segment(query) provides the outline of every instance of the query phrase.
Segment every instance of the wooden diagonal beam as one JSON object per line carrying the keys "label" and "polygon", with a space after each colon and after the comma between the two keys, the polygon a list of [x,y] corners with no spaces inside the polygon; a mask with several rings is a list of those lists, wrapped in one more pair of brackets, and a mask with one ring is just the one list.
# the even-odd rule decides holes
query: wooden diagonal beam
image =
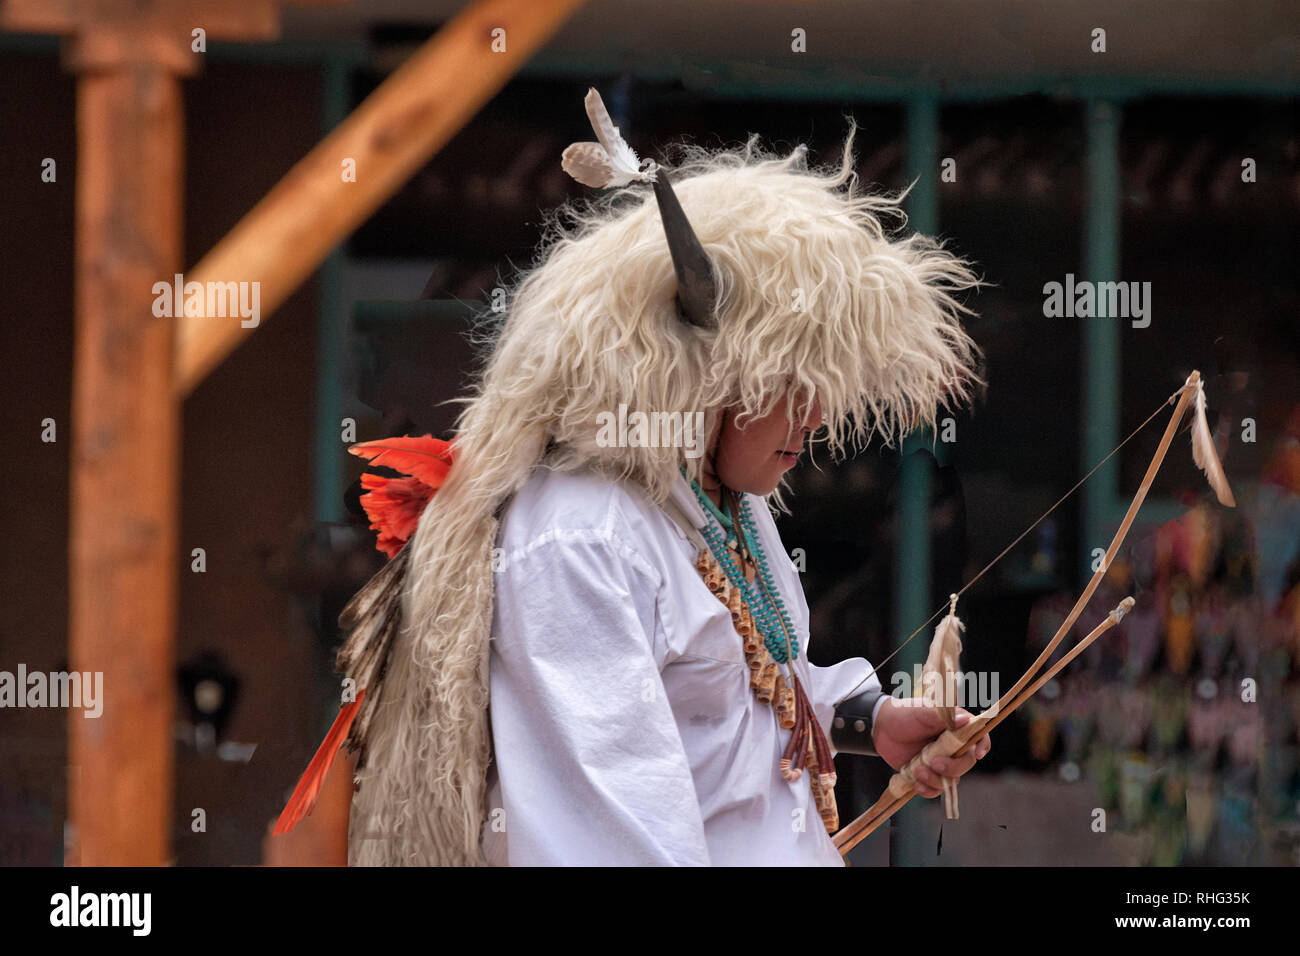
{"label": "wooden diagonal beam", "polygon": [[[457,132],[558,29],[585,0],[478,0],[439,31],[332,133],[310,152],[185,277],[186,283],[258,283],[259,322],[275,309],[316,269],[333,248],[393,194]],[[237,316],[188,316],[179,322],[176,389],[185,396],[257,327]],[[343,161],[355,161],[356,182],[343,181]]]}

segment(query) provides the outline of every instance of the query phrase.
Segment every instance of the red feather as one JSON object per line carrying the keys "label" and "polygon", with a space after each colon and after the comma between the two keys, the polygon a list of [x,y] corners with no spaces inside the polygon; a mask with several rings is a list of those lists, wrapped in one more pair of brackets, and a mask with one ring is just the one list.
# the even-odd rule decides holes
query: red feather
{"label": "red feather", "polygon": [[339,751],[346,739],[352,723],[358,712],[366,691],[362,689],[355,700],[343,707],[296,787],[274,828],[273,834],[288,833],[314,809],[319,794]]}
{"label": "red feather", "polygon": [[433,489],[437,489],[442,483],[453,461],[452,443],[433,438],[429,435],[418,437],[396,437],[353,445],[348,449],[350,453],[369,460],[373,465],[384,466],[417,478]]}
{"label": "red feather", "polygon": [[453,444],[426,435],[418,438],[398,437],[358,444],[348,449],[351,453],[370,460],[371,464],[391,468],[410,476],[393,479],[371,474],[363,474],[361,483],[366,492],[360,500],[371,522],[370,527],[378,532],[376,547],[392,559],[415,531],[419,518],[436,490],[442,485],[453,462]]}
{"label": "red feather", "polygon": [[392,559],[414,532],[420,516],[435,491],[417,478],[411,477],[392,479],[364,473],[361,478],[362,487],[368,492],[360,499],[367,515],[371,520],[370,527],[378,532],[376,547]]}

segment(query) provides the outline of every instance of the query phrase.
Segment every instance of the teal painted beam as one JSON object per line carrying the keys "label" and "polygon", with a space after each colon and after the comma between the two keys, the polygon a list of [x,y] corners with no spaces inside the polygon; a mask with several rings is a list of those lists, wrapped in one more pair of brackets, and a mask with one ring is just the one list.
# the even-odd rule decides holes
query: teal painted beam
{"label": "teal painted beam", "polygon": [[[373,54],[363,42],[351,40],[279,41],[271,43],[239,43],[219,40],[208,42],[206,53],[196,55],[223,61],[262,63],[270,65],[321,65],[330,60],[342,59],[355,66],[366,66],[373,58]],[[18,53],[48,55],[59,54],[63,38],[53,35],[18,33],[0,33],[0,53]]]}
{"label": "teal painted beam", "polygon": [[[1086,142],[1086,202],[1082,277],[1095,283],[1120,280],[1120,241],[1122,225],[1121,175],[1119,153],[1120,105],[1107,100],[1091,100],[1085,104]],[[1121,329],[1122,317],[1099,315],[1081,320],[1083,346],[1080,420],[1083,424],[1081,475],[1089,470],[1120,443]],[[1118,492],[1118,456],[1105,464],[1083,487],[1081,534],[1079,545],[1081,581],[1091,576],[1094,549],[1105,549],[1110,538],[1107,533]],[[1105,302],[1098,296],[1099,313],[1104,313]]]}
{"label": "teal painted beam", "polygon": [[[900,498],[899,567],[895,636],[898,641],[905,639],[933,611],[929,606],[932,595],[929,523],[929,509],[932,433],[927,426],[913,433],[903,442]],[[939,103],[934,97],[918,97],[908,102],[905,119],[906,178],[913,185],[906,201],[910,229],[932,235],[938,231],[937,171],[938,167]],[[924,660],[924,643],[915,641],[896,658],[901,668]]]}
{"label": "teal painted beam", "polygon": [[[929,507],[931,492],[931,429],[922,427],[902,442],[899,483],[893,648],[897,648],[932,612],[930,605],[933,590]],[[923,96],[908,100],[906,115],[906,173],[908,182],[916,181],[906,201],[910,228],[931,235],[937,230],[938,212],[937,178],[939,123],[939,103],[935,97]],[[927,815],[923,800],[905,806],[890,822],[890,861],[893,866],[921,866],[932,838],[922,823]],[[923,664],[928,643],[918,636],[892,660],[890,672],[913,673],[914,666]],[[893,686],[888,674],[881,674],[882,683],[888,690]]]}
{"label": "teal painted beam", "polygon": [[[342,438],[342,410],[341,387],[343,340],[346,312],[342,291],[343,255],[341,244],[327,256],[319,271],[319,293],[316,347],[315,406],[313,446],[313,511],[316,522],[335,522],[343,519],[343,463],[345,448]],[[326,135],[347,117],[349,110],[348,76],[352,61],[341,55],[326,60],[322,73],[322,136]]]}
{"label": "teal painted beam", "polygon": [[[643,82],[683,83],[688,89],[721,99],[779,101],[834,101],[900,103],[925,95],[946,102],[988,101],[1040,94],[1067,100],[1105,99],[1114,102],[1149,96],[1201,96],[1291,98],[1300,95],[1300,79],[1294,75],[1156,76],[1102,76],[1041,73],[1012,76],[923,76],[868,72],[853,64],[775,65],[756,59],[690,64],[658,53],[642,62],[627,60],[626,52],[612,49],[579,54],[542,52],[519,71],[521,77],[575,78],[589,83],[603,76],[628,75]],[[275,64],[320,63],[340,56],[361,69],[374,66],[374,51],[357,41],[282,41],[265,44],[220,42],[210,43],[208,56],[221,60]],[[45,35],[0,33],[0,53],[57,54],[60,38]]]}
{"label": "teal painted beam", "polygon": [[270,65],[323,65],[336,64],[352,68],[368,69],[373,60],[373,52],[366,43],[355,40],[281,41],[273,43],[238,43],[222,41],[208,44],[208,55],[220,61],[255,63]]}
{"label": "teal painted beam", "polygon": [[863,71],[855,65],[774,65],[757,60],[739,60],[705,64],[685,64],[662,57],[643,63],[629,63],[623,58],[596,52],[588,56],[542,54],[527,63],[519,75],[598,81],[603,76],[630,75],[643,82],[680,83],[689,90],[718,99],[776,101],[844,101],[900,103],[929,97],[944,103],[997,100],[1040,94],[1066,100],[1106,99],[1118,101],[1149,96],[1244,96],[1260,98],[1290,98],[1300,94],[1300,81],[1293,76],[1081,76],[1058,74],[926,77]]}

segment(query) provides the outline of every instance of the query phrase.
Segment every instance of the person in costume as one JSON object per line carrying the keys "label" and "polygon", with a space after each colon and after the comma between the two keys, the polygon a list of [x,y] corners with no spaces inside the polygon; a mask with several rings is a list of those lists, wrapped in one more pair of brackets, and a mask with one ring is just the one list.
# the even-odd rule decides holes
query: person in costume
{"label": "person in costume", "polygon": [[[882,221],[900,214],[901,198],[857,190],[850,129],[839,168],[809,169],[803,146],[783,157],[765,154],[754,139],[732,151],[689,148],[672,173],[630,151],[592,90],[586,104],[599,142],[570,146],[563,166],[582,183],[611,190],[595,200],[569,204],[552,218],[539,261],[514,288],[489,359],[450,444],[422,438],[374,442],[353,451],[413,476],[392,481],[369,476],[364,500],[392,560],[344,612],[351,633],[338,666],[364,692],[346,708],[322,751],[332,755],[344,738],[360,753],[349,837],[351,864],[837,864],[833,752],[875,753],[898,769],[949,726],[933,707],[906,706],[885,694],[873,667],[860,657],[822,668],[808,663],[809,608],[768,506],[782,508],[781,483],[810,438],[842,457],[877,437],[888,443],[970,399],[978,380],[979,352],[961,325],[961,293],[980,284],[968,264],[925,236],[891,240]],[[917,792],[932,798],[988,751],[987,738],[963,757],[937,757],[916,771]]]}

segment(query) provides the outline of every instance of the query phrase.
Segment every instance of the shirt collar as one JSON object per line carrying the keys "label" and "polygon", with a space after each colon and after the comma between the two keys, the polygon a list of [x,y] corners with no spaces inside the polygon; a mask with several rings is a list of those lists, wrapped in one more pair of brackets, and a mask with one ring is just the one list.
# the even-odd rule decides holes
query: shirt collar
{"label": "shirt collar", "polygon": [[708,525],[709,519],[697,499],[687,479],[679,473],[670,492],[670,498],[691,521],[695,528],[702,529]]}

